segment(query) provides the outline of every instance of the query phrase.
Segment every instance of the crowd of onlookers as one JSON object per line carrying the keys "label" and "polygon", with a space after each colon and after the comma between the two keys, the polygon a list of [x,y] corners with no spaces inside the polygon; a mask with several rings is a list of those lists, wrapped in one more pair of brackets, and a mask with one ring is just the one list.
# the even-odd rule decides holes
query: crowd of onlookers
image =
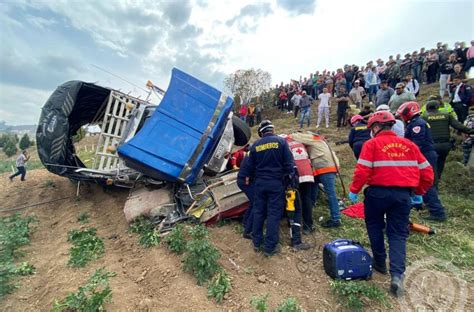
{"label": "crowd of onlookers", "polygon": [[[334,101],[337,105],[337,127],[345,126],[350,118],[349,110],[351,105],[356,107],[357,113],[369,104],[373,109],[383,104],[389,105],[391,111],[395,112],[398,107],[405,102],[415,100],[423,85],[439,81],[439,94],[444,101],[449,97],[449,101],[461,121],[467,116],[467,107],[464,102],[471,100],[470,94],[463,94],[462,86],[467,80],[467,74],[474,63],[474,41],[471,41],[471,47],[467,48],[463,42],[456,42],[453,49],[449,49],[447,44],[439,42],[436,48],[428,50],[424,48],[407,54],[402,59],[400,54],[390,56],[386,62],[379,58],[376,62],[370,61],[364,66],[347,65],[334,71],[325,70],[312,73],[307,77],[302,77],[298,80],[292,80],[287,84],[282,83],[273,90],[275,103],[281,111],[293,114],[296,120],[300,114],[299,121],[301,128],[305,124],[310,125],[311,107],[315,99],[319,102],[318,109],[317,128],[324,118],[326,127],[329,127],[329,108]],[[255,125],[255,118],[261,120],[261,105],[242,105],[239,113],[242,119],[247,120],[250,126]]]}

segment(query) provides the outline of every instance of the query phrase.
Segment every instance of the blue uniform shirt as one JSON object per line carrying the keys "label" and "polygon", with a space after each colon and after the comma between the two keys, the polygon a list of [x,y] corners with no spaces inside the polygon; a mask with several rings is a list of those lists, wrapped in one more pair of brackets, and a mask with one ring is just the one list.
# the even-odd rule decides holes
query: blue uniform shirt
{"label": "blue uniform shirt", "polygon": [[239,171],[237,175],[237,178],[240,179],[244,179],[247,177],[251,178],[249,179],[252,180],[253,180],[253,176],[251,176],[252,172],[251,174],[252,171],[250,167],[250,162],[248,161],[249,157],[247,156],[245,156],[242,161],[240,165]]}
{"label": "blue uniform shirt", "polygon": [[278,180],[283,181],[283,178],[288,176],[293,173],[294,161],[290,149],[286,140],[276,135],[270,133],[266,134],[252,145],[248,161],[249,171],[249,176],[253,177],[257,180]]}
{"label": "blue uniform shirt", "polygon": [[370,139],[371,139],[371,130],[367,127],[367,123],[362,122],[358,122],[351,130],[348,138],[349,144],[351,148],[353,147],[355,143],[360,142],[364,142]]}
{"label": "blue uniform shirt", "polygon": [[412,141],[420,148],[421,152],[425,155],[430,152],[435,150],[434,147],[434,142],[431,135],[431,130],[428,123],[424,119],[419,116],[415,116],[411,121],[409,121],[406,127],[405,136],[408,139]]}

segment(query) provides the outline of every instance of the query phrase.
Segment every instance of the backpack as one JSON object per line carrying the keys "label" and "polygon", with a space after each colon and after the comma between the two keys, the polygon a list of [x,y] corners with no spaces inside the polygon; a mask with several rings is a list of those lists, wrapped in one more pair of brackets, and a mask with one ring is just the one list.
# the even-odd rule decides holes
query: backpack
{"label": "backpack", "polygon": [[[415,96],[416,98],[419,94],[421,88],[419,84],[419,88],[418,92],[416,92]],[[415,79],[412,79],[412,84],[414,90],[415,88]]]}

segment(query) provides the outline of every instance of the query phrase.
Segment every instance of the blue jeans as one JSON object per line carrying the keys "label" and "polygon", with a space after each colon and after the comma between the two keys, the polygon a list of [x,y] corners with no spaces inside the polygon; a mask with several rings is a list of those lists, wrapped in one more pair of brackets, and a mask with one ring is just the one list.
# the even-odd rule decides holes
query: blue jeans
{"label": "blue jeans", "polygon": [[346,88],[347,92],[351,92],[350,91],[352,88],[352,82],[346,80]]}
{"label": "blue jeans", "polygon": [[409,233],[408,228],[411,206],[411,190],[407,188],[369,186],[365,191],[364,207],[365,215],[365,221],[368,234],[375,263],[381,265],[385,264],[387,255],[386,254],[384,240],[384,230],[388,239],[389,250],[390,272],[392,276],[401,276],[405,271],[406,243]]}
{"label": "blue jeans", "polygon": [[305,118],[307,118],[307,124],[308,128],[310,126],[310,122],[311,110],[309,106],[308,107],[302,108],[301,109],[300,127],[303,128],[303,126]]}
{"label": "blue jeans", "polygon": [[372,101],[372,97],[374,96],[374,98],[378,90],[378,85],[370,85],[368,90],[369,100],[370,101]]}
{"label": "blue jeans", "polygon": [[17,167],[17,169],[18,171],[14,174],[10,176],[10,179],[12,179],[17,176],[20,175],[21,175],[21,181],[25,181],[26,171],[25,167],[24,166],[21,166]]}
{"label": "blue jeans", "polygon": [[312,203],[315,203],[317,199],[319,189],[317,184],[321,183],[323,184],[325,193],[326,193],[329,204],[330,214],[333,221],[340,221],[340,214],[338,202],[336,194],[335,185],[336,173],[325,173],[314,177],[315,181],[311,194]]}
{"label": "blue jeans", "polygon": [[[254,247],[259,248],[263,245],[264,251],[270,253],[274,251],[279,241],[279,224],[284,212],[285,198],[285,189],[282,181],[276,180],[267,180],[257,179],[255,182],[255,194],[254,196],[252,238]],[[266,219],[266,227],[265,240],[263,234],[263,228]]]}

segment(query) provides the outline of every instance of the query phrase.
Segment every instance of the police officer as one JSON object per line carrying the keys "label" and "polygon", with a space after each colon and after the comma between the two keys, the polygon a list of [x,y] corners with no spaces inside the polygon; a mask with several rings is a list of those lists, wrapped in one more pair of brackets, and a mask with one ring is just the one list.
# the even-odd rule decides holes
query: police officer
{"label": "police officer", "polygon": [[426,193],[423,197],[423,202],[427,205],[430,215],[424,219],[436,221],[446,221],[446,216],[445,209],[439,199],[436,187],[437,175],[437,160],[438,156],[434,148],[434,142],[432,138],[430,127],[428,123],[424,119],[420,117],[420,108],[418,102],[407,102],[398,107],[397,114],[406,124],[405,137],[415,143],[419,148],[432,167],[435,174],[435,184]]}
{"label": "police officer", "polygon": [[429,123],[434,143],[435,150],[438,155],[437,166],[437,180],[439,181],[441,178],[445,163],[447,157],[452,148],[450,133],[450,127],[467,134],[474,134],[474,130],[468,128],[462,124],[454,117],[449,113],[439,111],[439,101],[433,100],[426,103],[426,113],[421,116]]}
{"label": "police officer", "polygon": [[[451,114],[453,117],[457,119],[457,116],[452,107],[449,103],[445,102],[443,102],[442,97],[439,95],[430,95],[428,99],[428,101],[436,101],[440,104],[439,105],[438,111]],[[426,113],[427,106],[426,105],[421,108],[421,114],[423,117]]]}
{"label": "police officer", "polygon": [[391,129],[396,120],[389,111],[380,111],[373,114],[368,121],[368,126],[374,137],[364,144],[354,172],[353,179],[350,189],[349,197],[352,202],[358,202],[358,194],[366,183],[370,186],[364,190],[365,221],[374,260],[373,268],[383,274],[387,274],[386,261],[386,254],[384,242],[384,230],[388,238],[391,281],[390,290],[397,297],[403,295],[403,282],[405,269],[406,247],[410,211],[413,202],[421,203],[421,197],[432,185],[434,178],[433,170],[428,162],[414,143],[404,138],[398,137]]}
{"label": "police officer", "polygon": [[[249,160],[249,177],[255,177],[254,211],[253,216],[252,238],[255,250],[260,251],[263,246],[264,255],[267,257],[279,252],[279,223],[284,211],[286,185],[285,181],[289,181],[289,177],[294,175],[294,163],[292,155],[287,142],[282,138],[274,134],[274,125],[268,120],[264,120],[259,126],[258,133],[261,138],[253,144],[250,150]],[[267,219],[265,241],[263,238],[263,227],[265,219]]]}
{"label": "police officer", "polygon": [[367,128],[367,121],[362,115],[356,115],[351,118],[351,123],[352,127],[348,137],[349,145],[353,151],[354,155],[358,160],[362,147],[363,143],[370,139],[370,129]]}

